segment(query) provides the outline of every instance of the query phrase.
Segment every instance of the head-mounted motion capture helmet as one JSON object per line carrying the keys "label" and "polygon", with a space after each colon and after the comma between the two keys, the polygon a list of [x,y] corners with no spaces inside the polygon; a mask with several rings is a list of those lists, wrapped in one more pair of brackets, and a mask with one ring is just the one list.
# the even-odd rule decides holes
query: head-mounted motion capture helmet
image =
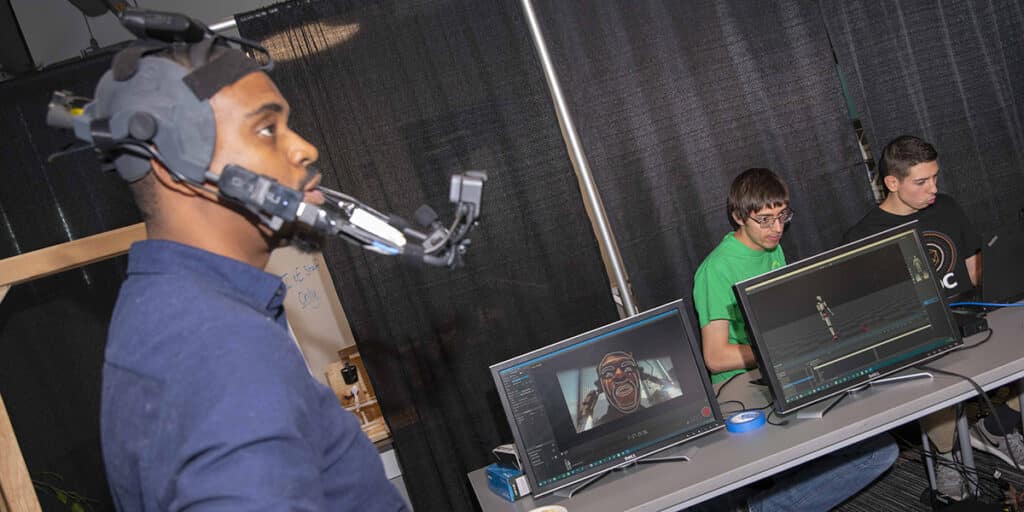
{"label": "head-mounted motion capture helmet", "polygon": [[[326,201],[322,206],[304,202],[304,191],[289,188],[270,177],[230,163],[222,169],[210,169],[216,138],[216,124],[210,100],[217,92],[252,72],[269,71],[273,63],[266,49],[251,41],[214,34],[208,27],[183,15],[128,8],[119,17],[124,26],[141,39],[115,56],[110,70],[100,79],[93,101],[83,100],[64,91],[54,93],[46,120],[51,126],[74,129],[75,135],[97,151],[106,169],[115,169],[128,183],[144,178],[151,169],[151,159],[161,162],[175,178],[199,186],[215,182],[219,196],[255,214],[264,225],[277,232],[288,222],[348,241],[367,250],[389,255],[400,255],[418,263],[452,267],[459,267],[471,241],[467,235],[478,223],[485,172],[471,171],[452,177],[449,198],[456,206],[456,218],[447,226],[438,221],[436,213],[425,205],[417,213],[418,229],[398,217],[376,211],[351,196],[320,186]],[[262,66],[243,52],[263,54],[267,62]]]}
{"label": "head-mounted motion capture helmet", "polygon": [[[114,56],[111,69],[104,74],[96,88],[94,101],[76,109],[67,93],[56,92],[47,118],[51,125],[73,128],[77,138],[92,144],[108,167],[113,167],[125,181],[135,182],[151,171],[150,159],[158,159],[176,178],[196,184],[206,181],[216,139],[216,127],[210,98],[223,88],[254,72],[269,70],[272,63],[265,49],[253,42],[216,35],[204,25],[183,15],[128,8],[121,15],[121,22],[140,39]],[[263,52],[268,64],[261,65],[240,50]]]}

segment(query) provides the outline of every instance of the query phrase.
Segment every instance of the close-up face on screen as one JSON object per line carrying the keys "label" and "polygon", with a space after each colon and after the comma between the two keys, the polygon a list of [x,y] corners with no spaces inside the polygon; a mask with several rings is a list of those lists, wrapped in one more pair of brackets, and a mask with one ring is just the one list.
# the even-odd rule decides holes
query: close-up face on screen
{"label": "close-up face on screen", "polygon": [[541,353],[498,370],[498,377],[514,428],[538,490],[556,487],[570,481],[714,429],[717,418],[709,383],[699,359],[699,349],[679,309],[634,319],[611,329],[557,343]]}
{"label": "close-up face on screen", "polygon": [[682,391],[674,374],[674,367],[668,352],[660,357],[636,360],[630,352],[613,351],[604,355],[596,365],[558,372],[558,378],[567,411],[571,416],[577,433],[586,431],[615,419],[623,417],[682,395]]}

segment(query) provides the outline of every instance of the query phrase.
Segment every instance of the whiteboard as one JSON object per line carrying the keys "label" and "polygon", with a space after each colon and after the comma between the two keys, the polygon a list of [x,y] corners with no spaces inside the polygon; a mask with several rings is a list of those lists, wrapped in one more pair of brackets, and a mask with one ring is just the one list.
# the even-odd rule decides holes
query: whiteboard
{"label": "whiteboard", "polygon": [[305,253],[291,247],[283,247],[274,251],[266,268],[267,272],[280,276],[287,288],[287,292],[284,307],[294,335],[313,376],[323,383],[327,384],[325,375],[328,365],[339,360],[339,350],[356,344],[325,262],[321,253]]}

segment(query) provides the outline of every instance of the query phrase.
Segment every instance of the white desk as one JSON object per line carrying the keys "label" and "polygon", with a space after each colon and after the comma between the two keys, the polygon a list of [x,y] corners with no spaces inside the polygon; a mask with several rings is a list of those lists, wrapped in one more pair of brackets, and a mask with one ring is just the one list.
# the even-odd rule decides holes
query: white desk
{"label": "white desk", "polygon": [[[664,463],[635,466],[614,472],[568,499],[549,495],[535,501],[531,495],[512,504],[489,490],[483,468],[467,474],[484,511],[528,511],[536,507],[555,504],[566,507],[569,511],[646,511],[677,510],[699,503],[901,425],[974,396],[975,389],[963,379],[937,374],[933,380],[914,380],[870,388],[844,400],[820,420],[797,419],[795,414],[787,415],[788,425],[781,427],[767,425],[761,429],[743,434],[732,434],[723,430],[684,444],[678,450],[694,450],[690,462]],[[956,351],[928,364],[933,367],[958,373],[972,378],[987,391],[1024,377],[1024,309],[1007,308],[989,314],[989,323],[994,331],[992,338],[980,348]],[[720,401],[741,399],[748,408],[764,405],[769,399],[767,388],[748,384],[758,373],[750,372],[735,379],[724,389]],[[967,346],[980,341],[981,335],[965,339]]]}

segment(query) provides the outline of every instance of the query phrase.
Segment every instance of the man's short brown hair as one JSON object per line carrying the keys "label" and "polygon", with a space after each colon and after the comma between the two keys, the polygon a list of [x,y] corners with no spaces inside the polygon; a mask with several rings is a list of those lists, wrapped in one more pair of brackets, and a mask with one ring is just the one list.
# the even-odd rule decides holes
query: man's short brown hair
{"label": "man's short brown hair", "polygon": [[728,197],[727,208],[730,224],[735,228],[739,227],[735,218],[744,221],[756,212],[764,208],[785,206],[789,203],[788,190],[786,186],[778,176],[770,170],[765,168],[752,168],[745,171],[735,178],[731,185]]}
{"label": "man's short brown hair", "polygon": [[902,180],[908,176],[910,168],[921,163],[936,161],[938,157],[936,149],[929,143],[917,137],[909,135],[902,135],[889,142],[883,150],[878,170],[878,184],[885,189],[884,181],[885,177],[890,175]]}

